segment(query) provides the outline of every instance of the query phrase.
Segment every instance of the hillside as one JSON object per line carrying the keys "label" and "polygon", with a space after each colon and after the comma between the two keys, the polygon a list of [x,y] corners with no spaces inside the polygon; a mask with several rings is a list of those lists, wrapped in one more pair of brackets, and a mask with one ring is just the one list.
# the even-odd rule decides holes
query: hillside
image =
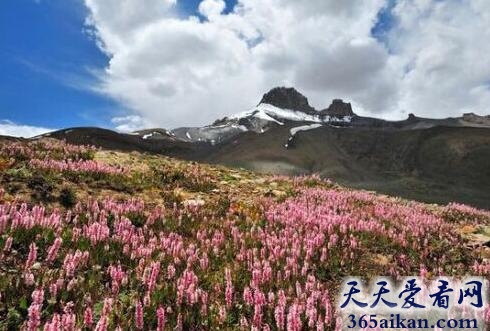
{"label": "hillside", "polygon": [[246,134],[235,140],[215,147],[202,159],[206,161],[241,167],[258,171],[286,175],[311,174],[316,173],[351,187],[367,189],[427,202],[445,204],[451,201],[458,201],[490,209],[490,170],[488,166],[490,158],[490,129],[482,128],[467,128],[439,127],[415,130],[385,130],[361,128],[346,128],[324,127],[299,132],[289,141],[292,124],[274,128],[261,135]]}
{"label": "hillside", "polygon": [[[154,154],[101,150],[93,147],[69,145],[55,139],[44,138],[33,141],[0,140],[0,330],[24,329],[65,330],[91,329],[112,330],[119,328],[129,330],[195,330],[302,329],[333,330],[340,327],[335,311],[338,289],[344,275],[360,275],[365,279],[382,274],[398,278],[406,275],[490,275],[490,212],[455,203],[444,206],[431,205],[347,188],[316,176],[288,178],[175,159]],[[312,137],[299,135],[296,144],[302,144],[301,139],[335,139],[336,131],[311,130]],[[437,158],[430,146],[439,137],[418,135],[428,144],[420,148],[420,156]],[[383,153],[376,146],[370,149],[374,159]],[[347,140],[338,140],[349,148],[356,147]],[[392,166],[396,169],[399,156],[393,156]],[[428,166],[425,171],[440,171]],[[488,308],[485,317],[490,321]]]}
{"label": "hillside", "polygon": [[189,142],[177,140],[172,137],[154,135],[146,140],[140,135],[123,134],[96,128],[77,128],[50,133],[51,137],[77,144],[91,144],[108,149],[147,152],[189,160],[219,164],[265,173],[280,175],[308,175],[317,174],[350,187],[372,190],[425,202],[446,204],[454,200],[490,210],[490,171],[488,165],[490,158],[490,128],[437,126],[431,128],[406,130],[365,127],[334,127],[330,126],[312,127],[291,137],[291,130],[300,127],[297,123],[290,122],[283,125],[272,126],[262,133],[243,132],[231,140],[215,145],[204,142]]}
{"label": "hillside", "polygon": [[446,204],[453,201],[469,204],[481,208],[490,209],[490,170],[488,166],[490,158],[490,117],[468,113],[456,118],[433,119],[418,117],[411,113],[406,120],[390,121],[357,115],[350,103],[335,98],[327,108],[318,110],[310,105],[307,98],[293,88],[277,87],[266,93],[258,105],[246,111],[235,113],[202,127],[181,127],[170,130],[158,128],[141,130],[130,133],[121,133],[99,128],[69,128],[43,135],[79,145],[93,145],[111,150],[147,152],[186,160],[211,163],[246,169],[266,174],[283,175],[310,175],[317,174],[326,179],[330,179],[349,187],[365,189],[430,203]]}

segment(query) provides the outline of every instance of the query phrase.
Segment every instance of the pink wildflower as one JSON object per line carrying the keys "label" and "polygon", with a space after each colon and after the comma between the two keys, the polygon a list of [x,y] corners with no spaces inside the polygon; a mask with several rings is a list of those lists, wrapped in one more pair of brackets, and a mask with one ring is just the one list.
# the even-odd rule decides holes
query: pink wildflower
{"label": "pink wildflower", "polygon": [[92,309],[91,307],[87,307],[84,312],[84,326],[91,328],[91,327],[93,323],[93,314]]}
{"label": "pink wildflower", "polygon": [[144,326],[143,315],[143,307],[140,301],[137,301],[136,305],[135,306],[135,325],[136,329],[141,330],[142,330]]}
{"label": "pink wildflower", "polygon": [[163,331],[165,327],[165,321],[166,323],[165,316],[165,310],[164,308],[160,306],[157,310],[156,312],[157,318],[157,331]]}
{"label": "pink wildflower", "polygon": [[48,252],[46,259],[47,262],[51,262],[55,260],[57,256],[59,249],[60,248],[62,243],[62,239],[58,237],[58,238],[55,239],[53,244],[49,247]]}
{"label": "pink wildflower", "polygon": [[227,308],[231,308],[232,304],[233,296],[233,287],[232,283],[231,274],[230,270],[227,268],[225,270],[225,278],[226,284],[225,295],[225,299]]}
{"label": "pink wildflower", "polygon": [[34,242],[30,244],[29,249],[29,253],[25,266],[26,269],[28,269],[33,265],[37,258],[37,247],[35,243]]}

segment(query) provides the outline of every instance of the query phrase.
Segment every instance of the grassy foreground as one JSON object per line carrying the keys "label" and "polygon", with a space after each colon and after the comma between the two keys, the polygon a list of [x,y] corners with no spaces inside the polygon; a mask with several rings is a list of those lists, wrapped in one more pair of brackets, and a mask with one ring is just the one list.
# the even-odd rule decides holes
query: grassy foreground
{"label": "grassy foreground", "polygon": [[98,150],[88,146],[73,146],[54,140],[45,139],[31,142],[18,141],[0,142],[0,330],[174,330],[308,330],[333,330],[340,327],[335,310],[337,293],[343,277],[349,275],[367,278],[383,275],[399,278],[406,275],[490,275],[489,251],[485,244],[490,240],[490,213],[459,204],[444,206],[428,205],[363,191],[349,190],[317,177],[290,178],[258,175],[249,172],[136,153],[122,153]]}

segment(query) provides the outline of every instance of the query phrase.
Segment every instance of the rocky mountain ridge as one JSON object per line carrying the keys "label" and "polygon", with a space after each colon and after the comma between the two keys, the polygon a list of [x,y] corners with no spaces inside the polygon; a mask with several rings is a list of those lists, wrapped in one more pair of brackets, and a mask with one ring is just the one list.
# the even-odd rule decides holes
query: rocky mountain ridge
{"label": "rocky mountain ridge", "polygon": [[[174,139],[186,142],[204,142],[214,145],[228,142],[247,132],[262,134],[273,127],[282,126],[288,123],[301,128],[308,125],[316,129],[325,126],[364,128],[391,130],[403,130],[426,129],[439,126],[460,127],[483,127],[490,128],[490,116],[481,116],[471,113],[456,118],[436,119],[422,118],[410,113],[406,120],[396,121],[391,121],[375,118],[359,116],[354,112],[351,104],[340,99],[334,99],[326,109],[318,110],[311,106],[307,98],[293,87],[275,87],[265,94],[258,105],[247,111],[228,116],[216,121],[212,124],[201,127],[183,127],[169,130],[170,136]],[[146,131],[142,136],[148,135]],[[162,138],[156,135],[156,139]]]}

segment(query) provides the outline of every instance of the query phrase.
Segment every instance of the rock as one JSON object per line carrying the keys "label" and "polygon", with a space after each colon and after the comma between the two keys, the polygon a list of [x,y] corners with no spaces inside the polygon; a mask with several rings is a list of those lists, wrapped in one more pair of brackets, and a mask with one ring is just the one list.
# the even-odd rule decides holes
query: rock
{"label": "rock", "polygon": [[277,190],[269,190],[265,192],[265,196],[267,197],[271,197],[282,198],[287,196],[287,193],[283,191]]}
{"label": "rock", "polygon": [[381,266],[386,266],[390,264],[390,258],[387,256],[380,254],[378,254],[374,257],[373,262]]}
{"label": "rock", "polygon": [[480,247],[485,248],[490,248],[490,226],[482,226],[466,225],[462,227],[458,231],[467,241],[466,246],[470,248],[476,248]]}
{"label": "rock", "polygon": [[174,196],[180,198],[181,200],[182,201],[194,199],[196,195],[193,193],[188,192],[181,188],[175,188],[173,191]]}
{"label": "rock", "polygon": [[486,261],[490,260],[490,248],[485,246],[482,250],[481,248],[480,251],[478,253],[485,262],[486,259]]}
{"label": "rock", "polygon": [[183,201],[183,205],[185,206],[189,206],[193,207],[202,206],[205,204],[205,201],[201,199],[193,199],[189,200]]}
{"label": "rock", "polygon": [[287,195],[287,193],[283,191],[277,190],[273,190],[272,193],[274,196],[279,198],[286,197]]}
{"label": "rock", "polygon": [[316,112],[314,108],[309,105],[308,99],[294,88],[278,87],[274,88],[264,95],[260,103],[264,103],[273,105],[280,108],[285,109],[297,110],[309,113]]}
{"label": "rock", "polygon": [[355,116],[355,113],[353,112],[351,104],[343,102],[343,100],[339,99],[334,99],[331,104],[328,108],[321,111],[320,114],[324,116],[342,117],[347,116]]}
{"label": "rock", "polygon": [[41,264],[40,262],[36,262],[31,266],[31,270],[39,270],[41,268]]}
{"label": "rock", "polygon": [[475,234],[472,234],[468,236],[468,241],[469,239],[468,246],[471,247],[481,247],[483,246],[490,247],[490,237],[487,235],[479,233]]}
{"label": "rock", "polygon": [[417,117],[412,113],[411,112],[408,116],[408,121],[413,121],[417,119]]}
{"label": "rock", "polygon": [[466,225],[460,229],[459,232],[464,235],[475,233],[479,230],[478,229],[476,226],[470,225]]}

